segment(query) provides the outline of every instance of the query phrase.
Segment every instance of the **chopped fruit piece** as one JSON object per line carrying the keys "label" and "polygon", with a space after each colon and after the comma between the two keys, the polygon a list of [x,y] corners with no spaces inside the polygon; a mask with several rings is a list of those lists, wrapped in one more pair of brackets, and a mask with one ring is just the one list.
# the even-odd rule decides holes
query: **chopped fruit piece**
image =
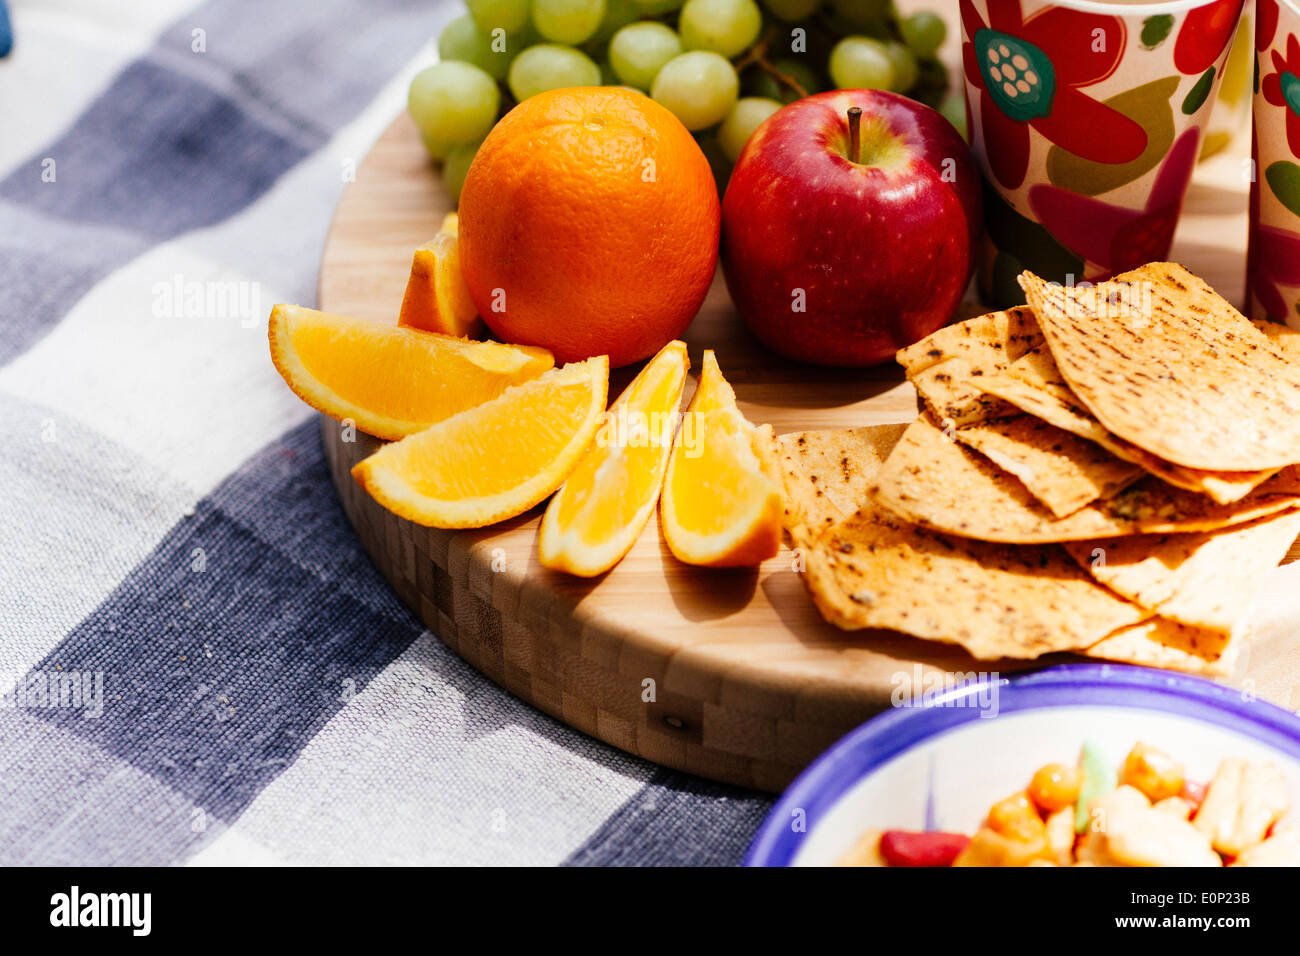
{"label": "chopped fruit piece", "polygon": [[1020,840],[1005,836],[988,827],[978,830],[967,846],[959,853],[952,863],[953,867],[984,867],[995,866],[1018,867],[1031,865],[1035,860],[1050,860],[1052,850],[1045,831],[1027,840]]}
{"label": "chopped fruit piece", "polygon": [[970,838],[963,834],[940,832],[915,832],[892,830],[881,835],[879,842],[880,855],[889,866],[924,867],[949,867],[970,842]]}
{"label": "chopped fruit piece", "polygon": [[711,350],[705,350],[700,381],[673,448],[661,500],[661,524],[669,549],[682,562],[713,567],[755,565],[778,552],[781,533],[782,499],[778,484],[754,446],[772,441],[770,425],[756,430],[737,409],[733,390],[723,378]]}
{"label": "chopped fruit piece", "polygon": [[1240,757],[1228,757],[1221,762],[1194,820],[1195,828],[1209,837],[1215,849],[1226,855],[1233,856],[1264,840],[1272,827],[1289,809],[1289,797],[1286,779],[1278,768],[1270,763],[1252,762]]}
{"label": "chopped fruit piece", "polygon": [[415,251],[399,317],[399,325],[455,336],[468,336],[480,333],[483,328],[460,270],[458,215],[453,212],[446,216],[440,230],[434,238]]}
{"label": "chopped fruit piece", "polygon": [[681,395],[689,362],[684,342],[672,341],[650,361],[610,409],[596,435],[596,441],[549,504],[539,532],[539,555],[542,566],[583,576],[595,576],[612,568],[632,547],[657,503],[677,425]]}
{"label": "chopped fruit piece", "polygon": [[1120,782],[1135,787],[1155,803],[1178,795],[1183,791],[1184,777],[1183,766],[1161,751],[1138,741],[1127,757],[1121,771]]}
{"label": "chopped fruit piece", "polygon": [[354,319],[293,305],[275,305],[270,318],[268,332],[272,362],[293,391],[310,406],[337,419],[351,419],[359,429],[383,439],[399,439],[494,398],[513,385],[534,379],[553,366],[552,356],[543,349],[465,340],[382,323]]}
{"label": "chopped fruit piece", "polygon": [[1078,798],[1082,775],[1078,769],[1057,763],[1042,766],[1033,776],[1028,792],[1030,797],[1038,808],[1047,814],[1054,814],[1065,807],[1074,805]]}
{"label": "chopped fruit piece", "polygon": [[1002,800],[992,806],[985,825],[1001,835],[1024,842],[1035,840],[1046,833],[1045,826],[1035,806],[1025,792],[1020,792]]}
{"label": "chopped fruit piece", "polygon": [[1082,833],[1087,830],[1092,821],[1091,806],[1093,800],[1113,791],[1117,785],[1117,773],[1097,745],[1088,740],[1084,742],[1080,756],[1079,768],[1083,776],[1076,805],[1075,832]]}
{"label": "chopped fruit piece", "polygon": [[570,364],[508,389],[498,397],[385,447],[353,467],[352,477],[391,512],[423,525],[446,528],[481,527],[518,515],[545,499],[564,481],[591,443],[604,412],[608,385],[608,359],[601,356],[580,363]]}

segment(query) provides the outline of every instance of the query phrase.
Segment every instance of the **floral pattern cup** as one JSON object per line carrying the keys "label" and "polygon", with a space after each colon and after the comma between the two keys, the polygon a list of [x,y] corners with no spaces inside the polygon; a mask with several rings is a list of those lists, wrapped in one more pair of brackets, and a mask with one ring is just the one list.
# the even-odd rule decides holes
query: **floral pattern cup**
{"label": "floral pattern cup", "polygon": [[1055,282],[1097,281],[1167,255],[1244,0],[1177,0],[1143,3],[1085,0],[959,0],[968,125],[973,149],[985,175],[986,233],[978,271],[981,296],[992,305],[1005,306],[1025,301],[1014,277],[1026,267]]}
{"label": "floral pattern cup", "polygon": [[1256,23],[1256,71],[1252,152],[1254,169],[1250,197],[1250,235],[1247,268],[1248,314],[1254,318],[1267,318],[1300,328],[1300,165],[1296,164],[1300,153],[1300,10],[1288,0],[1259,0]]}

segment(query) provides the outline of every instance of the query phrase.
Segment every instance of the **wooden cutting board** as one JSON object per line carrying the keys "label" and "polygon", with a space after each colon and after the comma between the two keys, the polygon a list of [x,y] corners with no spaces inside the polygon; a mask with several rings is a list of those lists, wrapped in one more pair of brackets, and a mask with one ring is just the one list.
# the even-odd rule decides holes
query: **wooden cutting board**
{"label": "wooden cutting board", "polygon": [[[389,514],[352,481],[347,470],[378,445],[366,435],[346,443],[336,422],[322,418],[322,433],[339,496],[366,549],[400,596],[432,631],[476,668],[519,697],[581,731],[656,762],[727,782],[777,791],[827,745],[890,702],[902,682],[934,669],[963,672],[1015,667],[973,661],[958,650],[887,632],[845,633],[823,622],[809,599],[788,550],[754,570],[720,571],[687,567],[671,558],[653,518],[630,554],[606,576],[588,582],[540,568],[535,539],[541,508],[490,529],[454,532],[423,528]],[[450,204],[405,113],[380,138],[341,199],[326,243],[318,288],[321,309],[395,323],[414,248],[431,237]],[[868,370],[835,370],[796,365],[763,350],[747,333],[719,277],[686,336],[694,375],[705,347],[714,349],[747,417],[786,431],[908,421],[916,414],[915,394],[894,365]],[[1235,152],[1202,165],[1190,193],[1173,255],[1238,303],[1243,291],[1246,191],[1240,142]],[[1258,693],[1270,696],[1269,656],[1256,650],[1246,673]],[[611,381],[611,399],[630,381],[637,368],[618,370]]]}

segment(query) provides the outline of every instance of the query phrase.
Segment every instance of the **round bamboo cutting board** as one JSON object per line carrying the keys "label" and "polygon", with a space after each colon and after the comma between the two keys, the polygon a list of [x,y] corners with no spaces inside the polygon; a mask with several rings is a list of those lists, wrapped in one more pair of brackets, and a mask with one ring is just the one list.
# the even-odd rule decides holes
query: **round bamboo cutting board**
{"label": "round bamboo cutting board", "polygon": [[[424,528],[386,512],[352,481],[348,470],[379,444],[367,435],[348,437],[336,422],[322,418],[322,433],[338,494],[368,553],[403,600],[437,636],[479,670],[522,699],[585,733],[661,764],[731,783],[777,791],[833,740],[890,703],[894,691],[926,671],[1008,670],[1006,663],[977,663],[958,650],[885,631],[845,633],[823,622],[805,592],[795,557],[785,550],[756,570],[724,571],[687,567],[670,556],[653,517],[632,552],[613,570],[597,580],[575,579],[539,567],[535,539],[542,508],[488,529],[455,532]],[[429,239],[451,206],[405,113],[380,138],[339,204],[325,247],[319,288],[320,308],[362,318],[395,323],[415,247]],[[746,416],[782,432],[907,421],[916,415],[915,394],[894,365],[868,370],[835,370],[796,365],[764,351],[743,327],[719,277],[686,336],[694,371],[704,348],[713,348]],[[1242,293],[1246,187],[1237,155],[1214,160],[1198,172],[1173,256],[1236,302]],[[1267,695],[1267,659],[1257,650],[1247,676]],[[611,401],[634,376],[636,365],[611,377]]]}

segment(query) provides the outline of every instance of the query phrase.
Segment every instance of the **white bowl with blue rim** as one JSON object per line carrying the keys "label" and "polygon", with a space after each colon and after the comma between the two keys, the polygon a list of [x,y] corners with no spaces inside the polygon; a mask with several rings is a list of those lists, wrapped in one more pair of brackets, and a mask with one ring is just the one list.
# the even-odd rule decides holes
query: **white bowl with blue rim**
{"label": "white bowl with blue rim", "polygon": [[1209,782],[1222,758],[1233,756],[1272,762],[1284,772],[1291,794],[1291,811],[1281,825],[1300,825],[1300,716],[1235,689],[1198,678],[1145,668],[1099,664],[1064,665],[1005,679],[994,675],[936,693],[922,703],[894,708],[853,730],[812,763],[788,788],[761,825],[745,859],[747,866],[830,865],[845,855],[867,829],[939,830],[973,834],[994,802],[1026,787],[1035,770],[1048,762],[1074,763],[1085,740],[1094,743],[1118,767],[1137,740],[1156,747],[1183,763],[1188,779]]}

